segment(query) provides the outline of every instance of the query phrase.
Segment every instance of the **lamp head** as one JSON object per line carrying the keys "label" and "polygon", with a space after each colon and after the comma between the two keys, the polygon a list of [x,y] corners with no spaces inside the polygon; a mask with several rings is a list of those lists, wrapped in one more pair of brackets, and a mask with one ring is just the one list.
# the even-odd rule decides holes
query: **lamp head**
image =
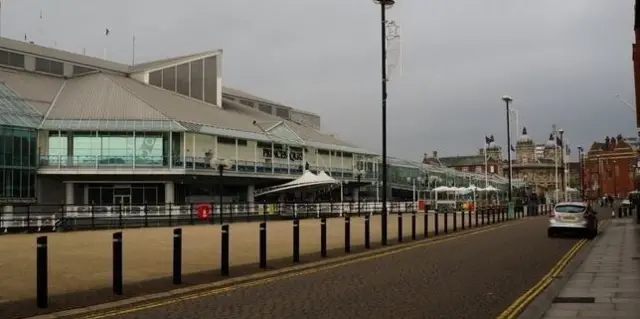
{"label": "lamp head", "polygon": [[563,135],[564,131],[563,129],[559,129],[558,131],[561,135],[562,133]]}
{"label": "lamp head", "polygon": [[502,98],[502,100],[506,102],[507,103],[509,103],[513,101],[513,100],[510,96],[506,95],[505,94]]}
{"label": "lamp head", "polygon": [[383,6],[387,9],[389,9],[395,4],[395,0],[373,0],[374,3],[378,5],[385,5]]}

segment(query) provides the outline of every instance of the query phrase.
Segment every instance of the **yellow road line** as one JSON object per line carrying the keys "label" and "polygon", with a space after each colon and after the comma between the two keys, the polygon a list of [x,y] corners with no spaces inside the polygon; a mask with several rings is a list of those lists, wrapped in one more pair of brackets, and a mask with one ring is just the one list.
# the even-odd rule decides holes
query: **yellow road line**
{"label": "yellow road line", "polygon": [[269,283],[286,279],[315,273],[357,263],[372,260],[410,250],[420,247],[424,247],[453,240],[467,237],[523,223],[528,220],[520,220],[522,221],[513,222],[484,229],[464,233],[444,235],[440,240],[430,240],[412,245],[372,255],[365,256],[314,268],[277,275],[270,277],[237,284],[235,285],[203,291],[160,301],[151,302],[136,306],[124,309],[113,310],[77,318],[84,319],[99,319],[111,317],[166,306],[180,302],[216,295],[240,289]]}
{"label": "yellow road line", "polygon": [[[562,272],[567,265],[582,247],[586,244],[587,240],[586,239],[582,239],[575,243],[572,247],[551,269],[541,280],[523,294],[498,316],[497,319],[515,319],[524,309],[528,305],[541,293],[548,287],[556,276]],[[608,221],[600,222],[598,227],[601,228],[608,224]]]}

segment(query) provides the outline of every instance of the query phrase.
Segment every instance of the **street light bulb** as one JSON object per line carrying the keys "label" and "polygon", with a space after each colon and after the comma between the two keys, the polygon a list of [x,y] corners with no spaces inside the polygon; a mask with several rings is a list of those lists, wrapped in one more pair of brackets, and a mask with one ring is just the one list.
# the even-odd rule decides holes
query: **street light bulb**
{"label": "street light bulb", "polygon": [[374,3],[378,5],[385,5],[383,6],[387,9],[389,9],[395,4],[395,0],[373,0]]}
{"label": "street light bulb", "polygon": [[508,103],[512,102],[513,100],[510,96],[506,95],[505,94],[502,98],[502,100]]}

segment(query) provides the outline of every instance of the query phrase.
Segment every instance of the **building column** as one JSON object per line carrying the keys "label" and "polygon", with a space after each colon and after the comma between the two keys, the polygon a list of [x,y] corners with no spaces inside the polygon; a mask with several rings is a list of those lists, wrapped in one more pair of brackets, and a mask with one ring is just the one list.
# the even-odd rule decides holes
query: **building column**
{"label": "building column", "polygon": [[357,187],[355,188],[353,188],[353,199],[354,201],[358,201],[359,197],[359,188]]}
{"label": "building column", "polygon": [[252,204],[255,202],[254,197],[255,187],[256,186],[252,184],[247,186],[247,203]]}
{"label": "building column", "polygon": [[83,204],[85,205],[89,205],[91,204],[89,201],[89,184],[84,184],[83,189],[83,196],[84,196],[83,200]]}
{"label": "building column", "polygon": [[254,195],[255,189],[255,185],[252,184],[247,186],[247,201],[248,209],[250,214],[254,214],[256,212],[255,205],[255,193]]}
{"label": "building column", "polygon": [[74,183],[68,182],[69,183],[65,183],[65,204],[68,205],[73,205],[75,204],[74,197]]}
{"label": "building column", "polygon": [[169,182],[165,182],[165,203],[168,204],[173,204],[175,200],[175,193],[174,186],[174,182],[170,181]]}

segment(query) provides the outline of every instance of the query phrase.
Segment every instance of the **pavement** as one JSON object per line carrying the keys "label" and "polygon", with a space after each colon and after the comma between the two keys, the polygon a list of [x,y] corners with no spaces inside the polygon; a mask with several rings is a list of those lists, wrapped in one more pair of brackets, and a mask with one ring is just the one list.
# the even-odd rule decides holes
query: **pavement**
{"label": "pavement", "polygon": [[610,225],[593,244],[591,248],[577,267],[556,291],[552,291],[538,297],[538,305],[541,300],[547,301],[544,305],[546,310],[540,314],[536,309],[536,302],[519,317],[523,319],[537,318],[551,319],[574,318],[607,319],[640,318],[640,226],[635,224],[633,218],[613,219]]}
{"label": "pavement", "polygon": [[237,319],[244,318],[417,318],[495,318],[511,305],[516,298],[536,284],[581,239],[573,238],[546,238],[547,219],[542,216],[510,222],[496,226],[460,234],[447,240],[431,241],[395,252],[297,274],[278,277],[258,282],[216,289],[198,294],[120,308],[105,314],[97,314],[84,318],[178,318],[182,319],[219,318]]}
{"label": "pavement", "polygon": [[[20,234],[0,236],[0,246],[5,257],[0,260],[0,318],[9,319],[93,305],[131,297],[166,291],[177,288],[171,283],[172,261],[172,228],[167,228],[123,229],[125,296],[114,296],[111,291],[111,270],[112,260],[111,247],[113,230],[85,231],[47,234],[49,243],[49,309],[39,309],[35,308],[35,249],[36,237],[44,234]],[[280,269],[292,266],[292,221],[269,221],[267,240],[268,270],[258,269],[258,223],[235,223],[230,225],[230,252],[232,276],[243,276],[254,273]],[[219,275],[220,255],[220,225],[202,225],[183,227],[183,287],[207,283],[224,279]],[[301,262],[306,263],[320,260],[320,221],[316,219],[305,219],[300,221],[300,240]],[[344,218],[327,219],[327,245],[329,258],[344,256]],[[364,218],[353,216],[351,220],[351,253],[364,252]],[[372,248],[378,248],[380,240],[380,216],[372,216],[371,221],[371,238]],[[389,215],[388,242],[393,245],[398,242],[398,215]],[[440,234],[444,233],[445,217],[441,214],[428,214],[428,232],[433,234],[437,217]],[[404,213],[402,218],[403,238],[406,243],[411,240],[411,214]],[[416,238],[424,238],[424,212],[416,215]],[[462,230],[462,216],[456,215],[457,229]],[[453,228],[453,214],[448,214],[449,233]],[[475,216],[470,221],[475,225]],[[469,220],[464,218],[467,228]]]}

